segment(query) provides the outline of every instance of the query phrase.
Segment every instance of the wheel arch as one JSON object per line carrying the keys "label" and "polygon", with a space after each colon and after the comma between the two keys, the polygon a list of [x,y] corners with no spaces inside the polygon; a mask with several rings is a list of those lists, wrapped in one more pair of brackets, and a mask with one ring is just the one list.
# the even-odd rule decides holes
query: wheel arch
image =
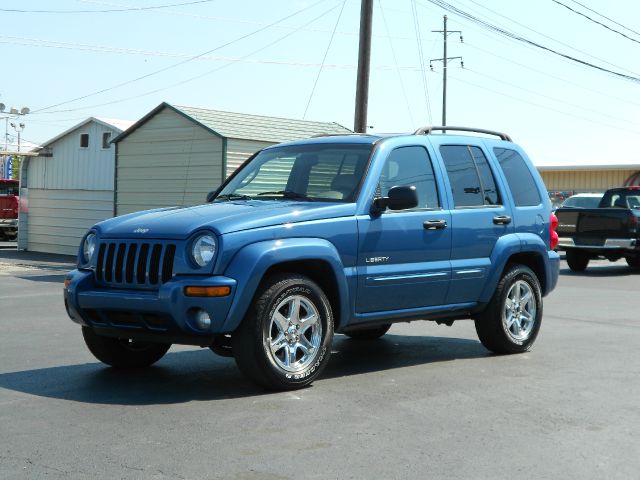
{"label": "wheel arch", "polygon": [[225,272],[226,276],[236,279],[240,288],[236,294],[223,328],[224,332],[231,332],[239,326],[254,299],[260,285],[268,276],[278,273],[295,273],[305,275],[318,284],[328,297],[333,312],[335,329],[348,318],[349,292],[343,265],[340,257],[334,246],[326,240],[311,238],[296,238],[256,243],[243,248],[235,257]]}

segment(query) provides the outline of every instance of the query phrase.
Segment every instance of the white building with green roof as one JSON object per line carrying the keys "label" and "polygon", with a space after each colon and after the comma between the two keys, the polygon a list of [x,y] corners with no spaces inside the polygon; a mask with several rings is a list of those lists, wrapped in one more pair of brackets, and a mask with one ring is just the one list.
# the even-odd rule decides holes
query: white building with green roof
{"label": "white building with green roof", "polygon": [[214,190],[237,168],[256,151],[273,144],[324,134],[351,133],[349,129],[332,122],[318,122],[227,112],[162,103],[113,140],[116,145],[115,200],[115,214],[119,215],[146,209],[173,205],[186,206],[203,203],[208,192]]}

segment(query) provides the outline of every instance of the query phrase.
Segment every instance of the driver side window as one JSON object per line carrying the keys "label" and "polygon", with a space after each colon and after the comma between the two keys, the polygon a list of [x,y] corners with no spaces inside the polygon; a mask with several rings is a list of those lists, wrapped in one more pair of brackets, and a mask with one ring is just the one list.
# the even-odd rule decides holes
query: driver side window
{"label": "driver side window", "polygon": [[396,186],[415,186],[418,194],[418,204],[416,209],[436,209],[440,207],[437,188],[431,160],[425,148],[419,146],[399,147],[390,153],[383,168],[375,196],[387,196],[390,188]]}

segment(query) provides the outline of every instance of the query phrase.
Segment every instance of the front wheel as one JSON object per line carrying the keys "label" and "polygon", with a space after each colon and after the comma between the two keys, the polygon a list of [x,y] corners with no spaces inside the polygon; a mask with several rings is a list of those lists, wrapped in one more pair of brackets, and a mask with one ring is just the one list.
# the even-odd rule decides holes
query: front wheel
{"label": "front wheel", "polygon": [[587,267],[590,259],[589,259],[588,255],[583,252],[578,251],[574,250],[566,250],[566,260],[569,267],[572,271],[584,271]]}
{"label": "front wheel", "polygon": [[107,337],[97,335],[90,327],[82,327],[82,332],[86,345],[94,356],[103,363],[119,368],[141,368],[149,366],[161,359],[170,348],[171,344],[164,344],[132,340],[124,338]]}
{"label": "front wheel", "polygon": [[541,290],[538,279],[532,270],[523,265],[513,265],[504,273],[488,306],[475,320],[476,331],[481,342],[487,349],[499,354],[520,353],[529,350],[534,343],[540,329],[543,308]]}
{"label": "front wheel", "polygon": [[330,303],[321,288],[309,278],[298,274],[280,274],[268,278],[261,287],[247,315],[238,329],[232,337],[234,355],[237,365],[244,374],[255,382],[269,389],[286,390],[301,388],[310,384],[323,370],[329,359],[333,334],[333,319]]}

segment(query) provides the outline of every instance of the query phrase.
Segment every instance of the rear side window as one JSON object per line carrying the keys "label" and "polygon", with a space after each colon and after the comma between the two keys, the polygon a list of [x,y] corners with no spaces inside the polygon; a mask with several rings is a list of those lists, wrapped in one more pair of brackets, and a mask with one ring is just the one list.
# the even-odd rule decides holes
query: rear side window
{"label": "rear side window", "polygon": [[453,195],[455,208],[476,207],[501,204],[495,181],[487,160],[481,149],[477,147],[464,145],[442,145],[440,150],[450,181]]}
{"label": "rear side window", "polygon": [[534,206],[538,205],[542,202],[537,185],[523,157],[515,150],[500,148],[494,148],[494,152],[501,166],[512,194],[516,206]]}

